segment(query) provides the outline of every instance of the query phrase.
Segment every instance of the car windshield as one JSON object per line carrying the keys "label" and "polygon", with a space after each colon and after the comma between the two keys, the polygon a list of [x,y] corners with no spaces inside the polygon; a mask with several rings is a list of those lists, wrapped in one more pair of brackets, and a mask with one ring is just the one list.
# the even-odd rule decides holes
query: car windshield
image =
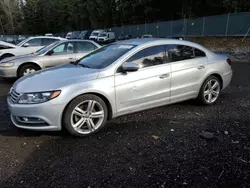
{"label": "car windshield", "polygon": [[99,37],[106,37],[108,35],[104,33],[102,34],[100,34]]}
{"label": "car windshield", "polygon": [[41,55],[45,53],[49,50],[54,47],[60,43],[60,41],[56,41],[58,42],[55,42],[38,50],[32,54],[38,55]]}
{"label": "car windshield", "polygon": [[25,43],[31,39],[32,38],[28,38],[26,39],[21,42],[17,44],[17,46],[21,46]]}
{"label": "car windshield", "polygon": [[135,47],[135,45],[125,44],[112,44],[103,47],[91,53],[79,60],[78,59],[78,64],[80,64],[89,68],[96,69],[100,69],[104,68],[108,66],[118,59],[120,57]]}

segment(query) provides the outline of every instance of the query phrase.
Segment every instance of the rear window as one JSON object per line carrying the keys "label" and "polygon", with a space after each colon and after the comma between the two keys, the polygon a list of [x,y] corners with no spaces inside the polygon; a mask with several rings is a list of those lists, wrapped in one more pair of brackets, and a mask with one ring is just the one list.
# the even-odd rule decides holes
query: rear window
{"label": "rear window", "polygon": [[196,57],[206,57],[206,56],[205,52],[204,52],[200,50],[195,48],[194,50],[195,56]]}

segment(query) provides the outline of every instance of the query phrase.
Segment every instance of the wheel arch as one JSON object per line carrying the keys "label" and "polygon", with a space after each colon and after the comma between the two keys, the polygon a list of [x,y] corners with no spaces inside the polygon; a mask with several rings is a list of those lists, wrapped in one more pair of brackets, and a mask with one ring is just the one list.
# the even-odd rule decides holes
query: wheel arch
{"label": "wheel arch", "polygon": [[16,56],[14,54],[10,53],[6,53],[2,54],[0,59],[1,59],[5,56],[7,55],[10,56]]}
{"label": "wheel arch", "polygon": [[82,95],[94,95],[99,97],[104,101],[107,106],[108,110],[108,120],[112,119],[113,115],[113,111],[114,113],[111,103],[106,96],[100,93],[96,92],[85,92],[87,93],[83,93],[75,96],[68,101],[63,110],[61,116],[61,122],[62,124],[64,114],[69,104],[76,98]]}
{"label": "wheel arch", "polygon": [[222,76],[218,73],[211,73],[211,74],[206,77],[206,78],[203,82],[203,84],[205,80],[210,77],[210,76],[214,76],[218,78],[221,84],[221,90],[223,87],[223,81]]}
{"label": "wheel arch", "polygon": [[27,62],[23,63],[20,65],[19,66],[16,73],[17,77],[18,77],[19,72],[21,68],[27,65],[33,65],[37,67],[38,67],[39,70],[43,69],[41,68],[42,67],[37,64],[38,63],[33,62]]}

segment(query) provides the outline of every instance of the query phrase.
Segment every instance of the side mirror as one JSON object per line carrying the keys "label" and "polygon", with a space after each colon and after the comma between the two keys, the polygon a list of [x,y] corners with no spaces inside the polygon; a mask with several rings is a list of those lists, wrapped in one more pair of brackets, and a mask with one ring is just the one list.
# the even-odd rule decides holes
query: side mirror
{"label": "side mirror", "polygon": [[47,52],[47,55],[51,55],[55,52],[53,50],[49,50],[51,51]]}
{"label": "side mirror", "polygon": [[29,43],[26,43],[22,46],[25,47],[29,47]]}
{"label": "side mirror", "polygon": [[121,68],[122,72],[130,72],[139,71],[137,70],[141,67],[139,65],[131,62],[125,62],[122,66]]}

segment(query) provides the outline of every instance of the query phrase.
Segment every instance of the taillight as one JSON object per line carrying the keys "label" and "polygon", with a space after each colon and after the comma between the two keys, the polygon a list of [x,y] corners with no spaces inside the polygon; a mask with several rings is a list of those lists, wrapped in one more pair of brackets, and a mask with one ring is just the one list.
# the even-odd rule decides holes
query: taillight
{"label": "taillight", "polygon": [[227,58],[229,59],[226,60],[229,65],[231,66],[232,62],[231,59]]}

